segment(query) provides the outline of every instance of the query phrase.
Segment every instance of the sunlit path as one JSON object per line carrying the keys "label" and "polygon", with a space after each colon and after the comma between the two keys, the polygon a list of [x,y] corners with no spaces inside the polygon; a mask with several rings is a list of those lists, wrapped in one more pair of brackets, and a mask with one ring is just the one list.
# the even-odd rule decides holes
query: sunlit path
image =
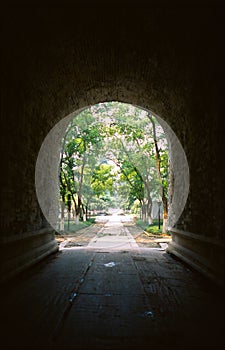
{"label": "sunlit path", "polygon": [[128,221],[132,219],[128,216],[122,218],[116,214],[111,215],[113,216],[108,216],[106,220],[107,220],[104,226],[90,242],[88,246],[89,248],[104,249],[119,249],[117,250],[124,249],[137,249],[138,246],[133,237],[129,232],[127,228],[123,226],[122,221]]}

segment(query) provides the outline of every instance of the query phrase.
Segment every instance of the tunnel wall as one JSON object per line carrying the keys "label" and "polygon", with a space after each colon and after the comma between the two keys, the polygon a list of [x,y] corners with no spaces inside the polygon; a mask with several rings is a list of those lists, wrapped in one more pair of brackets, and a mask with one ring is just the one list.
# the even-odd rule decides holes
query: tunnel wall
{"label": "tunnel wall", "polygon": [[224,268],[224,251],[223,208],[221,197],[224,174],[221,165],[221,152],[223,141],[221,127],[223,94],[221,74],[223,63],[222,47],[223,19],[220,9],[197,8],[112,8],[110,13],[104,9],[72,8],[24,8],[6,8],[2,20],[3,26],[2,93],[2,123],[1,134],[3,171],[1,217],[1,276],[4,281],[51,253],[57,251],[57,245],[54,239],[54,232],[46,221],[37,201],[35,189],[35,166],[39,150],[46,135],[57,122],[74,111],[96,103],[114,100],[133,104],[149,109],[166,121],[177,135],[186,153],[190,171],[190,190],[187,204],[179,221],[171,231],[173,240],[167,251],[176,255],[218,283],[222,285]]}

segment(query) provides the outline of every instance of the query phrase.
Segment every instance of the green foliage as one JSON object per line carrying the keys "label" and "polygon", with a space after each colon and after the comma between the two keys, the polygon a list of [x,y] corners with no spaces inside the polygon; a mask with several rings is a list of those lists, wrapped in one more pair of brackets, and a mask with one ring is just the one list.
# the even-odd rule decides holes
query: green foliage
{"label": "green foliage", "polygon": [[162,228],[163,222],[164,221],[160,220],[160,230],[158,227],[158,222],[157,220],[153,220],[153,223],[150,225],[146,222],[142,220],[137,220],[136,224],[140,227],[145,231],[151,234],[161,234],[162,232]]}
{"label": "green foliage", "polygon": [[136,199],[138,199],[140,203],[143,200],[144,196],[144,185],[142,177],[138,170],[135,167],[128,159],[125,159],[121,166],[121,171],[120,180],[122,181],[126,181],[128,182],[130,186],[129,201],[129,206],[133,204]]}
{"label": "green foliage", "polygon": [[111,165],[103,164],[101,164],[97,166],[92,175],[92,179],[91,186],[93,190],[97,197],[103,196],[107,199],[107,193],[112,193],[113,189],[114,179],[113,169]]}
{"label": "green foliage", "polygon": [[65,227],[64,231],[67,233],[76,232],[80,230],[90,226],[91,225],[96,221],[94,220],[96,219],[92,218],[84,222],[85,221],[79,222],[77,225],[75,222],[71,221],[69,227],[69,231],[68,229],[68,225],[66,221],[65,223]]}
{"label": "green foliage", "polygon": [[140,202],[137,200],[135,200],[132,205],[131,208],[131,213],[136,215],[140,215]]}
{"label": "green foliage", "polygon": [[150,225],[147,227],[146,227],[145,231],[149,233],[155,234],[159,234],[162,233],[162,220],[161,223],[160,229],[158,228],[158,224],[156,225]]}
{"label": "green foliage", "polygon": [[168,149],[162,129],[154,118],[156,124],[161,160],[161,183],[157,174],[155,152],[152,127],[146,111],[128,104],[116,102],[109,102],[99,104],[86,109],[74,118],[68,126],[65,136],[62,142],[62,148],[60,166],[60,190],[61,198],[67,205],[67,195],[72,194],[73,205],[78,213],[86,206],[106,209],[110,205],[119,205],[125,209],[134,206],[137,213],[144,201],[161,197],[162,185],[167,191],[168,183]]}

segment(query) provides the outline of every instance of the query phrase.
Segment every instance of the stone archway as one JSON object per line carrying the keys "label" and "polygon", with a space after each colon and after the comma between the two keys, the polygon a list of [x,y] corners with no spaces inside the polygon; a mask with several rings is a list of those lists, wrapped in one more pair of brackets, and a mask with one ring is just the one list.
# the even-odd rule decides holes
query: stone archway
{"label": "stone archway", "polygon": [[[59,191],[59,169],[61,146],[64,135],[69,124],[82,110],[78,110],[63,119],[54,126],[45,138],[40,149],[37,159],[35,171],[35,183],[37,196],[39,204],[46,219],[54,230],[58,231]],[[174,227],[183,211],[188,196],[189,188],[189,169],[185,153],[178,139],[172,130],[166,122],[158,116],[157,117],[158,122],[162,126],[167,139],[169,151],[169,155],[171,166],[173,189],[168,191],[171,192],[169,204],[169,211],[168,224],[169,230]]]}
{"label": "stone archway", "polygon": [[[168,123],[176,134],[186,154],[190,170],[190,193],[185,209],[173,233],[173,243],[169,250],[220,284],[223,283],[224,252],[223,209],[220,198],[223,188],[223,171],[218,172],[223,135],[221,135],[220,122],[222,107],[220,71],[223,59],[218,53],[221,49],[221,20],[216,20],[219,11],[206,10],[197,11],[187,10],[189,16],[183,16],[183,12],[175,9],[163,12],[159,9],[147,9],[133,9],[127,17],[127,10],[115,11],[115,16],[102,16],[104,11],[76,9],[76,16],[65,9],[49,11],[37,9],[33,12],[26,8],[22,11],[10,9],[5,15],[3,22],[4,32],[4,40],[2,110],[4,121],[2,131],[4,173],[2,222],[3,232],[1,237],[2,251],[2,272],[3,280],[17,273],[58,248],[54,243],[54,234],[48,226],[41,212],[35,193],[35,165],[39,150],[45,137],[54,125],[66,115],[95,103],[114,100],[134,104],[150,110]],[[203,25],[199,28],[199,19],[205,18]],[[193,23],[190,29],[190,15]]]}

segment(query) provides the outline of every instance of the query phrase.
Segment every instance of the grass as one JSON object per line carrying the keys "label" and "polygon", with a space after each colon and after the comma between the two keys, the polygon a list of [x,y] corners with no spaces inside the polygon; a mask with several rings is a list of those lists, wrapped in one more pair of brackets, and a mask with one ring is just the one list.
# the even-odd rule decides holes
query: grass
{"label": "grass", "polygon": [[64,230],[62,233],[66,234],[67,233],[76,232],[80,230],[90,226],[91,225],[95,222],[95,218],[90,218],[86,221],[79,221],[79,223],[77,224],[72,220],[70,221],[69,230],[68,229],[68,221],[66,220],[65,219]]}
{"label": "grass", "polygon": [[145,231],[149,233],[156,234],[161,234],[162,232],[163,220],[160,220],[160,230],[158,227],[158,220],[153,220],[153,223],[150,225],[144,221],[142,220],[137,220],[136,224],[140,227]]}

